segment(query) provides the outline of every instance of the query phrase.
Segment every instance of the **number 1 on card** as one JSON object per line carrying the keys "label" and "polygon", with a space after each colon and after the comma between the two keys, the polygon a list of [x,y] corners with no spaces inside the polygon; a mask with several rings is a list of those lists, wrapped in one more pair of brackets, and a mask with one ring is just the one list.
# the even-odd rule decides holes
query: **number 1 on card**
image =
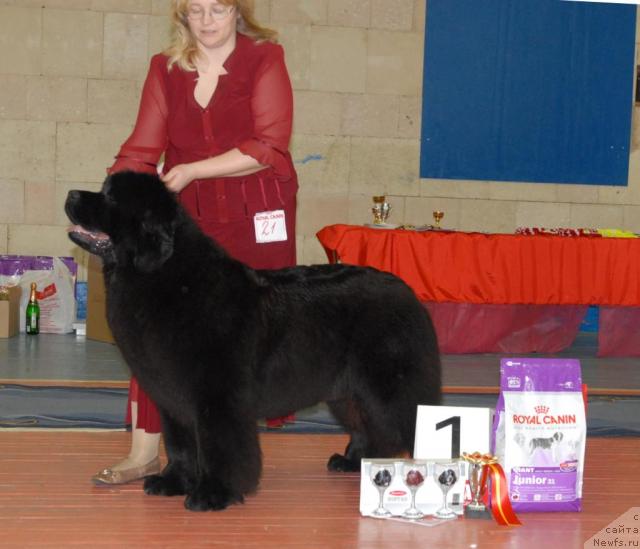
{"label": "number 1 on card", "polygon": [[488,408],[457,407],[445,406],[418,406],[414,455],[414,459],[435,459],[446,460],[459,458],[462,452],[471,453],[475,452],[488,453],[490,449],[490,438],[493,410]]}
{"label": "number 1 on card", "polygon": [[460,457],[460,432],[461,420],[460,416],[453,416],[436,424],[436,431],[444,428],[451,425],[451,459],[456,459]]}

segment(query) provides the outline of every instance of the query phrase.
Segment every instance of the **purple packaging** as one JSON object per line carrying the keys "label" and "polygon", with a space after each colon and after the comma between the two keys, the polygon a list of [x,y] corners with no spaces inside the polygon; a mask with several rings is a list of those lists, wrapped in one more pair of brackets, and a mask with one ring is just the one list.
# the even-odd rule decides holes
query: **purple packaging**
{"label": "purple packaging", "polygon": [[[2,254],[0,257],[0,284],[9,285],[17,285],[25,271],[38,270],[53,270],[53,257],[47,256],[36,256],[12,255]],[[66,266],[71,274],[73,281],[75,294],[75,283],[77,279],[78,266],[73,257],[64,256],[59,258]]]}
{"label": "purple packaging", "polygon": [[[0,275],[9,276],[21,275],[28,270],[53,270],[53,258],[49,256],[38,256],[8,255],[0,255]],[[78,266],[73,257],[59,257],[68,268],[74,279],[77,275]]]}
{"label": "purple packaging", "polygon": [[494,420],[492,450],[503,467],[509,486],[510,501],[515,512],[548,511],[581,511],[581,504],[586,436],[586,419],[583,395],[580,362],[575,359],[507,358],[501,360],[501,389]]}

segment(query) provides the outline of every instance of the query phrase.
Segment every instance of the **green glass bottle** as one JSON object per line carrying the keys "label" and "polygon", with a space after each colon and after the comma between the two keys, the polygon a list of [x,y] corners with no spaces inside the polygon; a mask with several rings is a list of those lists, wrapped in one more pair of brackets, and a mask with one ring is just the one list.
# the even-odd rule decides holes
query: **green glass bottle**
{"label": "green glass bottle", "polygon": [[39,334],[40,307],[39,306],[36,293],[36,283],[31,283],[31,288],[29,301],[26,308],[26,334],[31,335],[35,335]]}

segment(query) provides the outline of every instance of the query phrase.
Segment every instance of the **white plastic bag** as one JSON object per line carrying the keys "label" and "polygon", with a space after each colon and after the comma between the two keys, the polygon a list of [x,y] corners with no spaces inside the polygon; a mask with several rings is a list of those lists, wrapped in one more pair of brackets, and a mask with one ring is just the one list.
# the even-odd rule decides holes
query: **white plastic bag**
{"label": "white plastic bag", "polygon": [[73,332],[73,325],[76,315],[76,305],[74,293],[74,280],[71,272],[61,259],[54,257],[52,270],[27,270],[19,277],[19,283],[22,288],[22,295],[20,305],[20,331],[25,332],[25,324],[26,306],[29,300],[31,283],[35,282],[37,286],[37,296],[40,308],[40,332],[62,334]]}

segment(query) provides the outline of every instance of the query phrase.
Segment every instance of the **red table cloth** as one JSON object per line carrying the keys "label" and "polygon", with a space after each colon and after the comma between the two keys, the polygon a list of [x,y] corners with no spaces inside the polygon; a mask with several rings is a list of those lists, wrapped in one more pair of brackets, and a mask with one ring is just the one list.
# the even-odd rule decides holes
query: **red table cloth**
{"label": "red table cloth", "polygon": [[640,239],[579,236],[489,234],[442,231],[389,230],[347,225],[331,225],[316,234],[331,261],[373,267],[396,274],[407,282],[431,311],[443,353],[499,352],[503,353],[558,352],[572,343],[588,305],[605,305],[600,321],[599,346],[601,355],[640,355],[640,338],[624,329],[640,323],[640,283]]}
{"label": "red table cloth", "polygon": [[550,235],[523,235],[430,231],[388,230],[346,225],[332,225],[322,229],[317,236],[331,259],[336,255],[344,263],[370,266],[399,275],[412,287],[421,301],[471,303],[516,304],[566,304],[640,306],[640,239],[626,238],[603,238],[590,236],[570,237]]}

